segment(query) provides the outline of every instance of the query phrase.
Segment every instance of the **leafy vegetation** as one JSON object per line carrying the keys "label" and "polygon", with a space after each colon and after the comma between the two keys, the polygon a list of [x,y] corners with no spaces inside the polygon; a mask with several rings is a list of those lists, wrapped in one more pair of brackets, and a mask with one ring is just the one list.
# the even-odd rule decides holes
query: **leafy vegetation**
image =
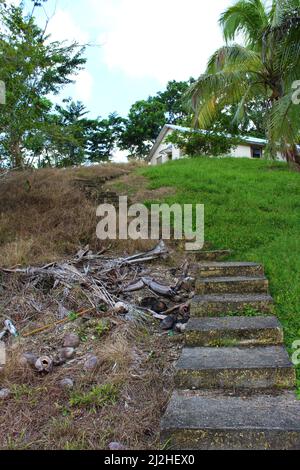
{"label": "leafy vegetation", "polygon": [[57,95],[62,87],[72,82],[71,76],[77,73],[85,62],[83,56],[84,48],[75,43],[63,45],[58,42],[50,42],[42,29],[37,26],[33,17],[25,17],[21,8],[13,7],[7,7],[4,3],[0,3],[0,17],[1,31],[0,35],[1,55],[1,68],[0,79],[6,83],[6,105],[1,107],[0,121],[1,131],[0,145],[1,151],[1,160],[9,161],[11,166],[20,167],[24,166],[25,150],[27,150],[27,157],[33,157],[37,150],[41,151],[43,136],[48,133],[50,124],[48,118],[52,105],[48,95]]}
{"label": "leafy vegetation", "polygon": [[116,386],[108,383],[100,386],[94,386],[90,391],[86,392],[81,392],[76,391],[72,392],[70,399],[70,406],[73,407],[91,407],[95,408],[103,407],[107,405],[113,405],[117,402],[118,398],[118,391]]}
{"label": "leafy vegetation", "polygon": [[173,124],[180,124],[189,116],[183,99],[191,84],[195,81],[191,79],[186,82],[178,82],[174,80],[169,82],[164,92],[159,92],[153,97],[149,96],[147,100],[138,101],[132,105],[127,118],[124,122],[126,127],[120,137],[120,147],[129,152],[130,158],[143,158],[148,154],[158,135],[161,129],[166,123]]}
{"label": "leafy vegetation", "polygon": [[166,142],[170,142],[178,147],[182,150],[184,155],[188,155],[192,157],[198,157],[200,151],[202,155],[216,156],[223,155],[229,155],[232,148],[238,144],[237,138],[233,136],[229,138],[223,134],[210,131],[204,132],[199,131],[197,132],[191,130],[190,132],[175,131],[167,137]]}
{"label": "leafy vegetation", "polygon": [[[92,163],[106,161],[110,159],[117,144],[120,133],[123,129],[124,120],[115,114],[111,114],[106,118],[87,119],[88,112],[83,103],[65,99],[62,105],[54,105],[50,98],[59,94],[63,87],[71,83],[86,62],[84,56],[85,48],[76,43],[67,44],[54,41],[47,34],[47,26],[43,29],[37,26],[34,15],[25,16],[21,7],[7,6],[4,2],[0,2],[0,25],[1,69],[0,78],[6,85],[6,104],[1,106],[0,121],[2,132],[0,138],[0,167],[22,168],[30,166],[47,167],[53,166],[64,167],[81,164],[87,161]],[[34,2],[34,7],[38,7],[41,2]]]}
{"label": "leafy vegetation", "polygon": [[[296,145],[299,141],[300,121],[300,115],[297,107],[294,103],[292,97],[295,92],[293,86],[300,73],[300,57],[299,53],[300,37],[299,19],[300,5],[299,0],[289,0],[273,1],[270,9],[262,0],[238,0],[235,4],[227,9],[220,18],[220,23],[223,29],[226,45],[215,52],[208,62],[207,70],[190,89],[189,94],[190,105],[200,128],[205,128],[213,122],[218,112],[230,105],[238,105],[234,119],[238,122],[243,120],[249,103],[259,100],[263,102],[263,113],[265,120],[265,129],[269,142],[268,149],[269,155],[275,158],[278,148],[285,154],[287,161],[299,165]],[[244,38],[244,45],[234,43],[239,34]]]}
{"label": "leafy vegetation", "polygon": [[100,320],[97,324],[95,328],[97,335],[100,338],[110,331],[111,327],[109,320],[107,320],[103,319],[105,320]]}

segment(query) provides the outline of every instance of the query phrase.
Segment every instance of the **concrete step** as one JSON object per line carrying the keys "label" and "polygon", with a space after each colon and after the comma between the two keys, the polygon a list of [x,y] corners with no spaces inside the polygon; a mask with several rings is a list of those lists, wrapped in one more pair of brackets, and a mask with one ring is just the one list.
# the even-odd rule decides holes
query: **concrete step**
{"label": "concrete step", "polygon": [[229,276],[231,277],[217,277],[201,278],[196,281],[196,292],[203,295],[207,294],[246,293],[268,293],[269,289],[269,284],[267,278],[263,277],[249,277],[245,276],[235,277]]}
{"label": "concrete step", "polygon": [[235,313],[243,313],[248,309],[252,309],[260,313],[273,313],[274,307],[274,303],[272,297],[267,294],[209,294],[211,295],[195,296],[191,304],[191,316],[203,317],[214,316],[218,314]]}
{"label": "concrete step", "polygon": [[186,330],[186,345],[189,347],[197,347],[230,346],[243,346],[266,345],[278,345],[283,343],[283,330],[276,316],[262,317],[247,317],[199,318],[193,318],[188,322]]}
{"label": "concrete step", "polygon": [[161,439],[162,445],[168,441],[171,449],[182,450],[295,450],[300,450],[300,401],[296,399],[294,393],[290,392],[283,393],[278,396],[261,395],[233,397],[214,392],[175,392],[172,397],[161,423]]}
{"label": "concrete step", "polygon": [[235,262],[211,262],[209,263],[200,263],[194,267],[194,269],[198,276],[202,278],[218,277],[239,276],[264,277],[264,269],[262,265],[257,263]]}
{"label": "concrete step", "polygon": [[191,251],[187,252],[188,255],[192,255],[196,261],[220,261],[229,257],[232,253],[232,251],[228,250],[220,250],[208,251],[202,250],[200,251]]}
{"label": "concrete step", "polygon": [[254,347],[250,348],[232,347],[209,348],[203,347],[184,348],[176,367],[175,383],[178,389],[222,388],[227,389],[291,389],[295,388],[296,378],[295,370],[284,347],[280,346],[266,346],[264,347]]}

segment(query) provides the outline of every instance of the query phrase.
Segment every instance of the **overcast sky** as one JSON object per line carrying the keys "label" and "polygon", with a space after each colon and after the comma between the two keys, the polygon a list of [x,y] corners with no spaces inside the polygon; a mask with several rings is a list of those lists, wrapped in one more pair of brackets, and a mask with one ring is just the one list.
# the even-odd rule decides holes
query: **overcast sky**
{"label": "overcast sky", "polygon": [[[54,15],[49,24],[48,31],[54,39],[71,40],[75,39],[81,43],[90,43],[94,45],[88,48],[87,55],[88,60],[86,68],[77,78],[76,85],[68,87],[65,93],[75,99],[83,101],[94,116],[104,116],[111,112],[115,111],[122,115],[126,115],[132,103],[139,99],[144,99],[164,88],[168,80],[187,80],[190,76],[197,77],[204,71],[209,55],[224,42],[217,22],[221,12],[233,2],[229,0],[70,0],[48,0],[45,7],[48,16]],[[38,20],[42,25],[45,21],[45,13],[39,8]],[[30,0],[25,0],[25,5],[31,4]],[[10,0],[16,4],[19,0]]]}

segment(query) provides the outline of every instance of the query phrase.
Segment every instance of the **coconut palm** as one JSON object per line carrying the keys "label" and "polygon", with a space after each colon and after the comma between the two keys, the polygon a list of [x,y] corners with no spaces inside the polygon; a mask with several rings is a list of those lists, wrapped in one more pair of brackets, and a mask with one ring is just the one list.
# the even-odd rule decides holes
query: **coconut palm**
{"label": "coconut palm", "polygon": [[[201,75],[189,91],[188,99],[192,108],[196,123],[203,128],[210,126],[218,112],[230,105],[238,105],[234,120],[241,121],[245,116],[246,105],[258,99],[263,99],[265,104],[265,127],[268,140],[268,154],[274,158],[279,147],[285,154],[288,161],[297,163],[296,143],[299,136],[300,124],[300,108],[293,104],[292,96],[295,91],[292,87],[294,81],[300,78],[300,0],[276,0],[268,9],[262,0],[240,0],[221,15],[220,24],[223,30],[226,45],[215,52],[209,61],[205,74]],[[243,46],[234,42],[239,35],[243,40]]]}

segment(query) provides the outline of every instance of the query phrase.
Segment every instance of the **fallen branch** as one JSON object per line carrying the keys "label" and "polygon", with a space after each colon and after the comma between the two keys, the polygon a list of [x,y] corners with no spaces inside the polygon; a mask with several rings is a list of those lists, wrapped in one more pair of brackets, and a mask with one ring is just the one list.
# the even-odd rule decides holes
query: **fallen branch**
{"label": "fallen branch", "polygon": [[[142,264],[166,256],[168,251],[162,240],[153,250],[122,258],[107,258],[103,256],[104,250],[95,254],[89,250],[89,245],[78,251],[74,258],[60,263],[55,262],[39,267],[30,266],[26,268],[18,266],[9,269],[0,267],[0,272],[8,274],[17,274],[24,277],[28,286],[37,289],[55,290],[61,286],[65,289],[80,289],[82,296],[86,298],[91,307],[78,315],[94,310],[100,310],[105,303],[111,313],[124,316],[130,320],[140,322],[148,318],[144,310],[135,305],[135,300],[128,301],[127,297],[122,295],[134,292],[147,287],[151,292],[178,302],[176,297],[178,289],[177,287],[162,284],[151,277],[141,276],[141,268],[133,265]],[[40,333],[58,325],[68,322],[68,317],[54,323],[25,334],[25,337]],[[123,312],[117,312],[116,306],[121,302],[125,307]],[[122,287],[123,283],[129,279],[133,281],[126,287]],[[158,313],[165,315],[166,305]],[[182,277],[185,278],[186,265]],[[174,310],[181,307],[177,305]],[[154,312],[149,312],[152,316]]]}
{"label": "fallen branch", "polygon": [[186,308],[188,309],[190,305],[190,303],[185,303],[177,305],[176,305],[162,313],[165,315],[168,315],[178,310]]}
{"label": "fallen branch", "polygon": [[[21,335],[24,338],[36,335],[36,334],[44,332],[50,329],[61,325],[73,321],[69,316],[64,319],[50,324],[49,324],[25,334]],[[74,314],[74,317],[78,318],[94,310],[93,308],[90,308]]]}

